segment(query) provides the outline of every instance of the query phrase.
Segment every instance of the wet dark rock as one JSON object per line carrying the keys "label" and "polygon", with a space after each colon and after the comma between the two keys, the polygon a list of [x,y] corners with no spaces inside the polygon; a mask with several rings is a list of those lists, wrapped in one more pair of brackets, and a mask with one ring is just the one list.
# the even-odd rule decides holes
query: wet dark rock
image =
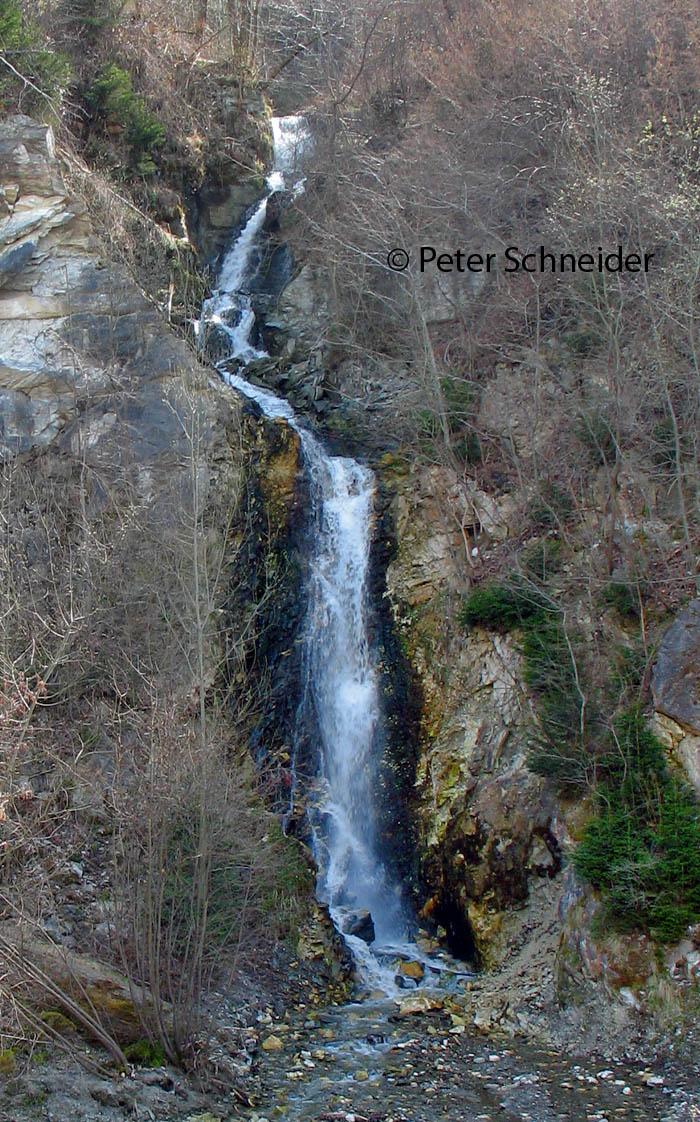
{"label": "wet dark rock", "polygon": [[283,244],[268,245],[263,253],[254,277],[250,283],[250,291],[256,294],[258,299],[269,296],[270,300],[266,307],[266,311],[271,312],[274,308],[281,292],[289,281],[293,271],[293,261],[291,253],[287,245]]}
{"label": "wet dark rock", "polygon": [[267,208],[265,225],[265,229],[271,232],[278,230],[280,221],[284,213],[289,207],[292,200],[291,192],[283,190],[277,190],[272,193],[269,198]]}
{"label": "wet dark rock", "polygon": [[[249,415],[247,440],[250,466],[245,504],[247,523],[267,528],[264,533],[247,534],[240,551],[246,575],[245,587],[235,583],[231,604],[232,628],[246,605],[258,605],[258,640],[251,648],[243,679],[255,678],[261,690],[261,710],[250,737],[250,748],[258,764],[266,761],[274,789],[274,805],[285,818],[285,827],[299,839],[308,836],[304,821],[303,791],[300,786],[294,808],[290,808],[291,774],[289,763],[289,748],[296,736],[296,774],[314,774],[316,761],[311,759],[317,739],[314,725],[306,732],[306,720],[313,721],[312,714],[299,714],[301,670],[298,636],[305,605],[303,591],[307,561],[304,511],[306,500],[305,483],[301,470],[298,437],[286,426],[264,418],[258,406],[244,407]],[[272,556],[278,577],[274,596],[266,596]]]}
{"label": "wet dark rock", "polygon": [[190,236],[194,240],[204,260],[212,261],[231,239],[231,231],[237,229],[244,221],[247,213],[260,197],[262,184],[258,177],[252,176],[238,183],[219,181],[211,178],[198,190],[191,193],[187,200],[188,219],[187,224]]}
{"label": "wet dark rock", "polygon": [[381,762],[376,781],[375,802],[379,810],[378,832],[383,859],[397,880],[409,885],[414,885],[416,843],[412,807],[414,797],[422,686],[406,655],[387,591],[387,570],[395,556],[397,548],[396,525],[390,502],[390,493],[381,480],[376,502],[377,516],[370,560],[369,589],[372,612],[370,620],[371,638],[377,652],[383,705]]}
{"label": "wet dark rock", "polygon": [[401,973],[397,973],[394,977],[394,981],[398,988],[407,990],[417,988],[417,982]]}
{"label": "wet dark rock", "polygon": [[343,922],[343,934],[357,937],[370,944],[375,940],[375,927],[370,912],[366,910],[360,910],[348,913]]}
{"label": "wet dark rock", "polygon": [[201,351],[212,364],[218,363],[231,354],[232,342],[229,334],[222,325],[209,322],[204,325],[201,337],[198,341]]}
{"label": "wet dark rock", "polygon": [[266,316],[271,312],[275,302],[275,297],[266,293],[253,293],[251,297],[251,305],[258,321],[258,325],[264,335],[264,321]]}

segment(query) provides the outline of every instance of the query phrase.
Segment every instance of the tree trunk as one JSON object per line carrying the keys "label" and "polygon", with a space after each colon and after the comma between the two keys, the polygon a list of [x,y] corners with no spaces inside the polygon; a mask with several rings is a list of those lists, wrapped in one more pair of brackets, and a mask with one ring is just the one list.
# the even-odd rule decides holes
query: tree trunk
{"label": "tree trunk", "polygon": [[194,32],[196,41],[200,47],[204,39],[206,29],[208,13],[208,0],[197,0],[195,24],[195,28]]}

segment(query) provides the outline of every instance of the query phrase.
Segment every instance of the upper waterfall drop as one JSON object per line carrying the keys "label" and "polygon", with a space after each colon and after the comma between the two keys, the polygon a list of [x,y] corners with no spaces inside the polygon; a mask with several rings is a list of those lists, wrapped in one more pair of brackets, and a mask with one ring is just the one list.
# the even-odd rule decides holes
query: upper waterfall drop
{"label": "upper waterfall drop", "polygon": [[286,188],[296,195],[303,191],[305,178],[301,172],[304,158],[311,148],[311,140],[306,119],[303,115],[297,115],[279,118],[272,116],[271,123],[273,137],[274,159],[273,169],[267,180],[268,186],[271,190]]}
{"label": "upper waterfall drop", "polygon": [[255,322],[250,286],[255,270],[255,257],[267,215],[268,199],[276,191],[288,191],[293,196],[303,191],[305,180],[301,170],[302,161],[311,144],[305,117],[300,115],[271,119],[274,148],[273,168],[266,181],[268,190],[253,208],[235,240],[224,255],[212,294],[204,301],[196,332],[200,349],[212,353],[212,342],[216,341],[217,365],[235,360],[245,365],[257,359],[267,357],[267,352],[251,343]]}

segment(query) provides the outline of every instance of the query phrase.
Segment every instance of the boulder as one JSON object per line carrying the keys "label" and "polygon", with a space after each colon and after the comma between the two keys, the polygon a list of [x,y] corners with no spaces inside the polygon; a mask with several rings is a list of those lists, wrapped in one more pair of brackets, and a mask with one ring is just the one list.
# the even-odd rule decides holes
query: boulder
{"label": "boulder", "polygon": [[370,944],[375,940],[375,927],[370,912],[366,910],[359,910],[357,911],[348,913],[343,922],[343,934],[357,937]]}

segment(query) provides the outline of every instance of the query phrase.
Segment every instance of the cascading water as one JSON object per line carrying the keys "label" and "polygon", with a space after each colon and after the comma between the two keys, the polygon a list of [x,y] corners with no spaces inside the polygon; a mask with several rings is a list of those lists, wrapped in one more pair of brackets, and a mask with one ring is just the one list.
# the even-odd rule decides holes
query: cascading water
{"label": "cascading water", "polygon": [[367,980],[393,993],[395,971],[381,964],[382,955],[405,952],[415,959],[417,948],[405,949],[409,920],[401,904],[400,893],[377,856],[372,786],[376,767],[377,737],[381,713],[377,674],[367,635],[367,580],[374,501],[374,476],[370,470],[349,458],[329,456],[318,439],[299,422],[287,401],[222,369],[221,374],[229,384],[259,404],[268,417],[285,419],[298,434],[310,484],[312,547],[303,640],[303,677],[299,719],[303,727],[310,706],[319,738],[319,760],[315,790],[307,795],[314,853],[318,868],[317,894],[328,906],[337,928],[344,934],[348,918],[359,911],[370,911],[376,932],[372,948],[355,934],[344,935]]}
{"label": "cascading water", "polygon": [[251,344],[250,339],[256,321],[249,287],[254,271],[253,259],[266,219],[269,196],[276,191],[287,190],[294,195],[303,190],[304,180],[298,168],[309,142],[305,119],[297,116],[272,119],[272,126],[275,157],[273,169],[267,180],[268,191],[256,205],[233,244],[223,258],[215,288],[203,305],[197,332],[200,346],[211,353],[213,335],[219,343],[218,365],[225,361],[237,360],[244,365],[256,359],[267,357],[267,353]]}
{"label": "cascading water", "polygon": [[[225,381],[258,404],[267,417],[284,419],[299,435],[305,464],[310,478],[312,549],[303,640],[303,682],[298,721],[305,726],[310,708],[319,740],[317,777],[308,812],[318,870],[317,891],[347,941],[366,980],[388,992],[395,992],[394,969],[382,961],[402,953],[422,960],[435,971],[439,964],[424,957],[407,939],[410,920],[401,902],[400,887],[393,883],[378,856],[373,784],[376,774],[381,705],[376,667],[368,638],[367,578],[374,503],[374,477],[370,470],[349,458],[330,456],[317,438],[298,420],[289,404],[269,391],[252,384],[226,367],[232,362],[239,368],[267,354],[250,343],[255,318],[247,288],[254,270],[255,251],[263,227],[269,194],[282,188],[297,193],[304,187],[297,168],[297,156],[309,144],[303,117],[272,119],[276,161],[268,182],[269,192],[255,208],[222,262],[215,291],[203,305],[198,337],[204,347],[211,330],[223,331],[226,351],[216,364]],[[371,947],[360,936],[345,932],[350,915],[369,910],[376,934]]]}

